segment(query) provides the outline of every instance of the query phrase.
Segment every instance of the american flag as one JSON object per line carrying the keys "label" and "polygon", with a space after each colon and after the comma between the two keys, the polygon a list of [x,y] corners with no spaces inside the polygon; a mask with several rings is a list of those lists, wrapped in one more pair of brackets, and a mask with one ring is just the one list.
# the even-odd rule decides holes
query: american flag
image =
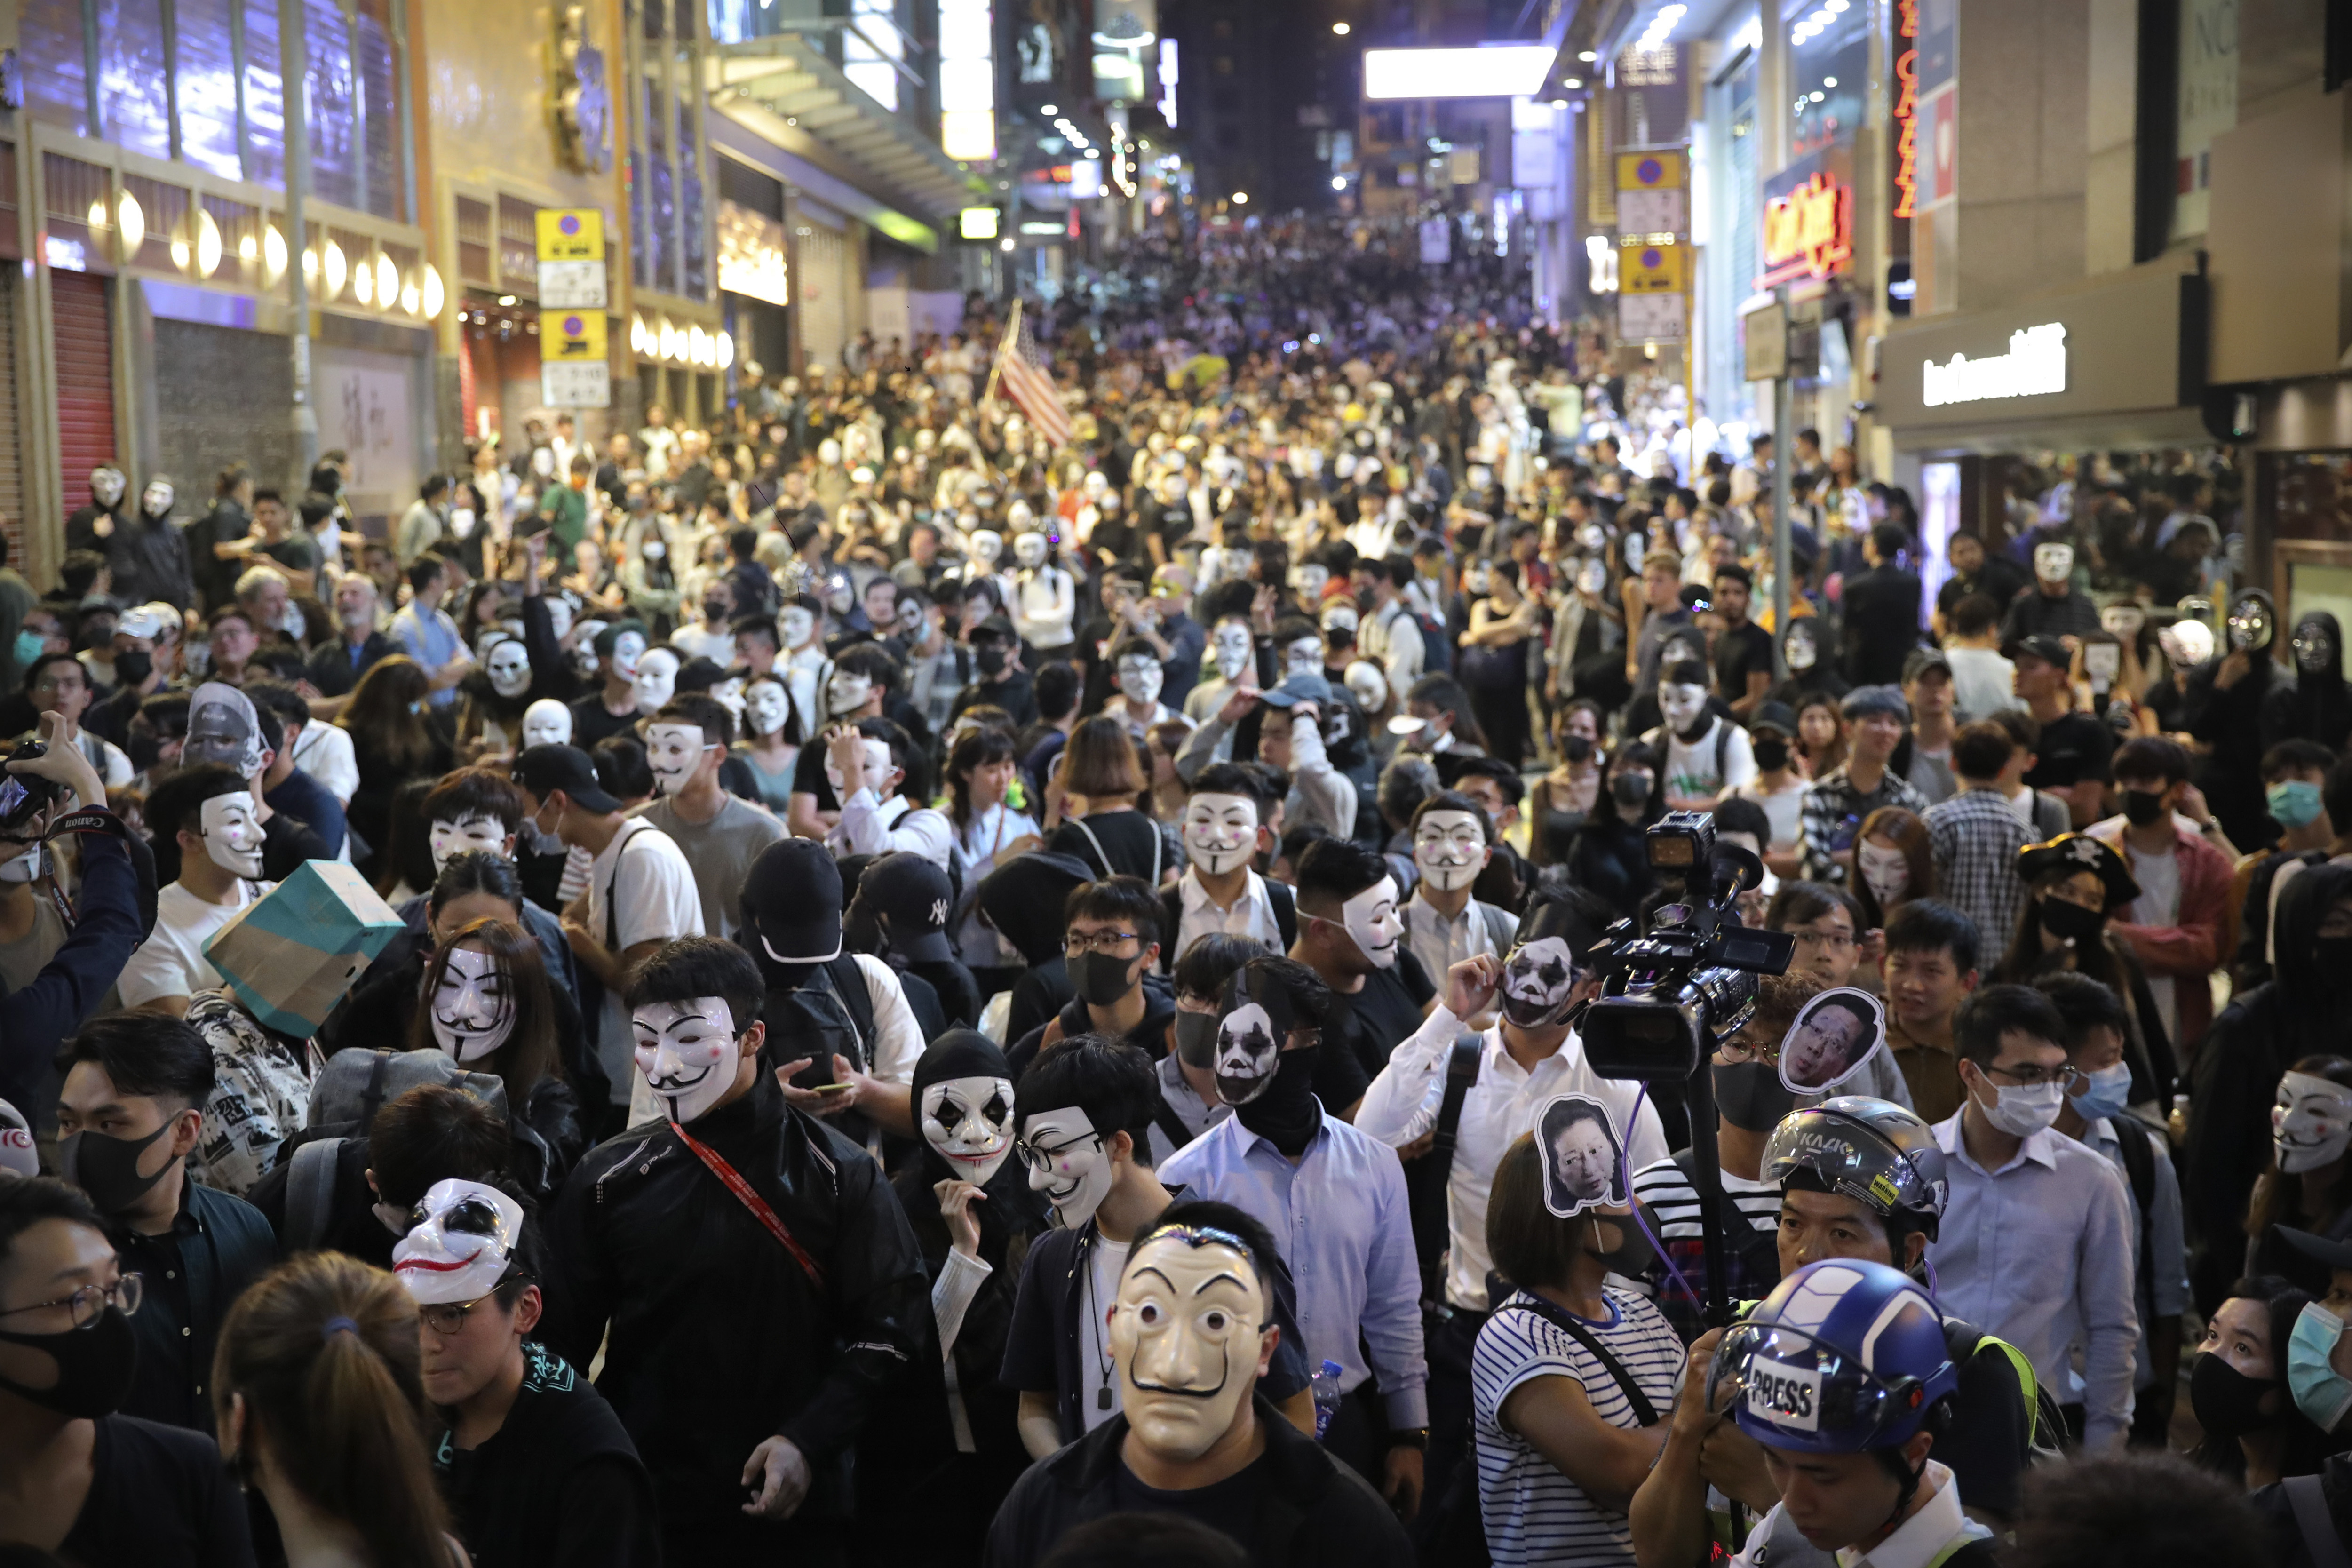
{"label": "american flag", "polygon": [[1030,331],[1019,301],[997,352],[996,369],[1005,390],[1040,432],[1056,447],[1066,446],[1072,437],[1072,420],[1061,402],[1051,372]]}

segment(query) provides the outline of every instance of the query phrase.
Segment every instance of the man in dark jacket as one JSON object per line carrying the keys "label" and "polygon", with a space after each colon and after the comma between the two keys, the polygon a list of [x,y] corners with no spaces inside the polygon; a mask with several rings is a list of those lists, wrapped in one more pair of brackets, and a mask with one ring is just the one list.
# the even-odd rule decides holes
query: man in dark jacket
{"label": "man in dark jacket", "polygon": [[1280,1338],[1267,1281],[1280,1264],[1271,1237],[1255,1218],[1226,1204],[1192,1200],[1174,1205],[1138,1238],[1123,1271],[1106,1331],[1123,1409],[1027,1471],[1002,1506],[990,1531],[982,1568],[1024,1568],[1045,1560],[1059,1538],[1075,1527],[1113,1512],[1161,1511],[1182,1514],[1233,1536],[1260,1568],[1312,1568],[1323,1564],[1402,1568],[1414,1558],[1403,1528],[1372,1488],[1256,1395]]}
{"label": "man in dark jacket", "polygon": [[1864,547],[1871,569],[1850,579],[1844,585],[1843,642],[1847,678],[1856,686],[1899,684],[1907,655],[1919,643],[1921,585],[1918,575],[1899,564],[1899,553],[1909,542],[1908,533],[1898,524],[1884,521],[1872,529]]}
{"label": "man in dark jacket", "polygon": [[190,558],[184,536],[172,516],[176,491],[169,477],[152,475],[141,493],[136,515],[118,525],[108,542],[107,553],[113,595],[127,604],[161,601],[184,612],[194,601]]}
{"label": "man in dark jacket", "polygon": [[647,1460],[661,1509],[666,1561],[698,1564],[835,1563],[848,1561],[848,1455],[876,1405],[924,1342],[926,1273],[910,1227],[876,1163],[856,1145],[787,1104],[773,1075],[758,1069],[763,985],[748,952],[719,939],[681,938],[653,953],[629,983],[636,1064],[666,1122],[636,1128],[592,1152],[573,1173],[551,1214],[543,1342],[575,1366],[587,1367],[605,1342],[601,1389]]}

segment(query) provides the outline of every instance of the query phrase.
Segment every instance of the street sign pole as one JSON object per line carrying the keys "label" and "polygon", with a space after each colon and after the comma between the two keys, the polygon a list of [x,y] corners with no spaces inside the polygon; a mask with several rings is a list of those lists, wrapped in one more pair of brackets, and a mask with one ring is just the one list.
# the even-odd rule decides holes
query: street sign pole
{"label": "street sign pole", "polygon": [[[1777,680],[1785,680],[1788,675],[1783,650],[1790,621],[1791,519],[1793,505],[1790,455],[1793,416],[1790,367],[1784,359],[1773,382],[1773,431],[1774,453],[1772,480],[1774,615],[1773,663]],[[1773,310],[1782,317],[1784,334],[1788,300],[1786,286],[1776,288]]]}

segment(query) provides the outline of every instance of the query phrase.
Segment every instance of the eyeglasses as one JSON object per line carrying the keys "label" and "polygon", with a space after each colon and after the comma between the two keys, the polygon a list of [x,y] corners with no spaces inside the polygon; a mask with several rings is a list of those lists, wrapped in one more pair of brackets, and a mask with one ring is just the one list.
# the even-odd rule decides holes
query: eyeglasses
{"label": "eyeglasses", "polygon": [[1102,1136],[1099,1132],[1088,1132],[1056,1145],[1042,1145],[1017,1140],[1013,1146],[1015,1155],[1026,1168],[1040,1174],[1051,1172],[1055,1161],[1060,1154],[1091,1139],[1099,1143]]}
{"label": "eyeglasses", "polygon": [[1790,933],[1797,946],[1811,948],[1826,947],[1836,950],[1849,949],[1857,946],[1857,938],[1852,934],[1799,930]]}
{"label": "eyeglasses", "polygon": [[443,1337],[452,1337],[462,1331],[471,1312],[497,1294],[495,1286],[492,1290],[469,1301],[459,1303],[442,1303],[421,1305],[418,1310],[421,1321]]}
{"label": "eyeglasses", "polygon": [[1996,1075],[2023,1087],[2038,1087],[2047,1084],[2054,1084],[2070,1089],[2086,1078],[2079,1068],[2070,1065],[2046,1070],[2033,1065],[2015,1068],[1990,1067],[1984,1069],[1989,1076]]}
{"label": "eyeglasses", "polygon": [[1075,957],[1088,952],[1108,953],[1125,943],[1139,940],[1136,932],[1105,930],[1089,932],[1070,931],[1066,934],[1064,944],[1066,956]]}
{"label": "eyeglasses", "polygon": [[114,1284],[107,1286],[87,1285],[65,1297],[0,1312],[1,1318],[60,1307],[68,1308],[73,1330],[90,1329],[102,1315],[108,1304],[119,1307],[126,1316],[135,1314],[143,1298],[143,1278],[136,1272],[122,1275]]}

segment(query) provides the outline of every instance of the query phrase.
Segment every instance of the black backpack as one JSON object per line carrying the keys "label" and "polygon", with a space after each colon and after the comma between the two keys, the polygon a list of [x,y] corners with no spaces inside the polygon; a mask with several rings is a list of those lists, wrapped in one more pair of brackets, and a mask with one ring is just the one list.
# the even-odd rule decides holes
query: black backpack
{"label": "black backpack", "polygon": [[[1176,947],[1181,926],[1182,904],[1180,882],[1161,889],[1160,894],[1163,913],[1163,935],[1160,942],[1160,973],[1171,975],[1178,956]],[[1284,953],[1297,941],[1295,899],[1291,888],[1268,877],[1262,879],[1274,915]]]}
{"label": "black backpack", "polygon": [[1424,1310],[1444,1305],[1444,1261],[1450,1237],[1446,1192],[1466,1093],[1479,1077],[1484,1036],[1468,1032],[1457,1037],[1447,1059],[1444,1091],[1429,1151],[1405,1163],[1411,1224],[1422,1283]]}

